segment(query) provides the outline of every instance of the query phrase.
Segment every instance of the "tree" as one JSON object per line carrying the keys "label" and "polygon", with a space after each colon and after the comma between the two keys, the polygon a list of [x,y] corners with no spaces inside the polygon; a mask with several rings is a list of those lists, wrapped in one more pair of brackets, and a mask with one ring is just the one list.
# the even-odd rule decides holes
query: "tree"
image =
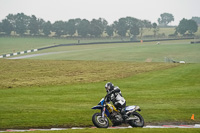
{"label": "tree", "polygon": [[80,24],[82,20],[80,18],[76,18],[75,20],[75,24],[76,30]]}
{"label": "tree", "polygon": [[[128,33],[130,37],[134,32],[135,35],[139,33],[138,32],[137,30],[139,29],[139,20],[135,18],[131,17],[127,17],[125,18],[121,18],[117,21],[114,22],[114,26],[117,32],[120,36],[125,37],[126,35],[126,33]],[[137,31],[132,31],[135,30]]]}
{"label": "tree", "polygon": [[196,21],[197,24],[200,25],[200,17],[192,17],[192,20]]}
{"label": "tree", "polygon": [[22,35],[27,31],[29,23],[30,23],[30,17],[25,15],[24,13],[19,13],[15,15],[12,14],[8,14],[10,15],[6,16],[6,20],[12,25],[12,28],[11,29],[17,33],[21,35]]}
{"label": "tree", "polygon": [[2,21],[2,31],[6,33],[6,35],[10,35],[13,30],[13,26],[12,25],[8,20],[9,19],[5,19],[3,20]]}
{"label": "tree", "polygon": [[172,14],[168,13],[164,13],[159,16],[162,18],[158,18],[158,21],[159,25],[166,26],[171,22],[174,21],[174,16]]}
{"label": "tree", "polygon": [[42,19],[38,18],[40,19],[37,19],[38,29],[39,34],[41,32],[43,32],[44,27],[43,27],[46,22]]}
{"label": "tree", "polygon": [[30,20],[30,17],[25,15],[24,13],[17,13],[19,14],[15,15],[15,20],[16,18],[15,23],[16,27],[15,28],[16,33],[22,35],[27,31]]}
{"label": "tree", "polygon": [[157,23],[153,23],[152,25],[154,36],[155,38],[156,36],[156,35],[159,29],[158,30],[158,26]]}
{"label": "tree", "polygon": [[3,31],[2,26],[2,22],[0,22],[0,33]]}
{"label": "tree", "polygon": [[16,15],[10,14],[6,16],[7,21],[12,25],[13,29],[11,29],[15,31],[16,27]]}
{"label": "tree", "polygon": [[188,21],[188,30],[189,34],[193,34],[193,33],[197,32],[198,28],[198,26],[196,22],[197,21],[195,21],[191,19],[189,20]]}
{"label": "tree", "polygon": [[50,21],[46,22],[45,22],[42,27],[43,27],[43,32],[45,36],[47,36],[51,33],[52,27],[52,25]]}
{"label": "tree", "polygon": [[70,19],[67,23],[67,33],[71,36],[73,36],[76,32],[76,23],[74,19]]}
{"label": "tree", "polygon": [[57,36],[61,37],[62,35],[66,35],[67,33],[66,27],[67,28],[66,22],[62,21],[57,21],[52,25],[52,29],[56,34]]}
{"label": "tree", "polygon": [[103,32],[101,28],[99,26],[92,23],[91,22],[89,34],[92,36],[99,37],[102,33]]}
{"label": "tree", "polygon": [[84,19],[82,20],[81,20],[79,24],[77,29],[78,35],[83,36],[81,37],[85,37],[89,34],[90,30],[89,32],[90,26],[90,22],[88,20]]}
{"label": "tree", "polygon": [[108,25],[106,28],[106,32],[109,37],[113,36],[114,30],[114,29],[113,25]]}
{"label": "tree", "polygon": [[131,26],[130,30],[130,34],[131,34],[135,37],[140,34],[140,32],[139,27],[135,24]]}
{"label": "tree", "polygon": [[133,17],[128,17],[124,18],[126,19],[126,24],[129,29],[133,26],[138,26],[139,20]]}
{"label": "tree", "polygon": [[198,27],[197,23],[193,20],[192,19],[188,20],[184,18],[180,21],[180,22],[178,26],[177,28],[176,26],[176,32],[182,34],[183,35],[187,32],[190,34],[192,34],[196,32],[197,32],[198,28]]}
{"label": "tree", "polygon": [[33,15],[32,15],[30,19],[30,20],[28,27],[29,31],[30,29],[30,34],[34,35],[38,34],[39,30],[39,26],[37,18]]}
{"label": "tree", "polygon": [[116,30],[119,36],[120,35],[121,37],[125,37],[128,29],[128,27],[126,23],[126,18],[120,18],[119,21],[116,21],[114,22]]}
{"label": "tree", "polygon": [[185,34],[186,30],[187,32],[187,19],[183,18],[179,23],[178,27],[176,27],[176,32],[182,34],[182,35]]}
{"label": "tree", "polygon": [[102,34],[105,29],[107,25],[107,21],[104,19],[101,18],[97,19],[93,19],[90,23],[90,35],[94,35],[95,37],[99,37],[101,34],[102,36]]}

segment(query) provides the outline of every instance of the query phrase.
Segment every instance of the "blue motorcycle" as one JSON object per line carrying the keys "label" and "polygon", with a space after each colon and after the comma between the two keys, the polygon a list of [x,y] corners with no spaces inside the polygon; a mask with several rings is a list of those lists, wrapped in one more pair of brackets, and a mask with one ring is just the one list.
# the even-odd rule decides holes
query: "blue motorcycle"
{"label": "blue motorcycle", "polygon": [[105,98],[102,98],[97,106],[92,107],[92,109],[98,109],[102,112],[98,113],[95,113],[92,117],[92,121],[94,125],[98,128],[108,128],[109,126],[109,122],[108,118],[109,118],[113,125],[118,126],[124,123],[127,124],[127,122],[130,126],[135,127],[143,127],[144,125],[144,120],[142,116],[137,112],[135,111],[141,111],[139,106],[128,106],[125,108],[127,116],[129,117],[125,120],[120,113],[121,112],[117,110],[115,106],[110,103],[105,102]]}

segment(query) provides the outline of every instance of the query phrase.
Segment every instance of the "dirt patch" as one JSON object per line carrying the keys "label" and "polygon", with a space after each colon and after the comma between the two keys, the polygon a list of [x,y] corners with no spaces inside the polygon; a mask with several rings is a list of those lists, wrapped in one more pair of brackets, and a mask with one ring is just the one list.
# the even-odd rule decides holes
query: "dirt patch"
{"label": "dirt patch", "polygon": [[148,58],[144,61],[147,62],[152,62],[152,58]]}

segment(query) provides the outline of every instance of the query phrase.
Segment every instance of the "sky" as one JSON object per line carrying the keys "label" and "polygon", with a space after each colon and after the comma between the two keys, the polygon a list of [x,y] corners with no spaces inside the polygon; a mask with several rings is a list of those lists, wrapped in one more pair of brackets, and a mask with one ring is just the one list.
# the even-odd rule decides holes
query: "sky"
{"label": "sky", "polygon": [[7,14],[12,14],[23,13],[29,16],[34,15],[38,18],[42,18],[46,21],[51,21],[52,23],[59,20],[68,21],[69,19],[73,19],[77,18],[86,19],[90,21],[93,19],[103,18],[107,20],[109,24],[111,24],[120,18],[129,16],[130,17],[134,17],[138,19],[151,21],[152,23],[156,22],[162,13],[171,13],[174,17],[175,21],[170,23],[170,25],[178,25],[183,18],[190,19],[195,16],[200,17],[200,0],[0,0],[0,21],[6,18]]}

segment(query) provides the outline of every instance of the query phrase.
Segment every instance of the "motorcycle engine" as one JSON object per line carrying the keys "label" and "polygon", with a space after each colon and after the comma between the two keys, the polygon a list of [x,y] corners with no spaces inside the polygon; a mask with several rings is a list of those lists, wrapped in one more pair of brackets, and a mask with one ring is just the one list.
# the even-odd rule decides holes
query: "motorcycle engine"
{"label": "motorcycle engine", "polygon": [[111,120],[112,122],[115,126],[120,125],[121,125],[123,120],[122,116],[119,112],[113,111],[111,115]]}

